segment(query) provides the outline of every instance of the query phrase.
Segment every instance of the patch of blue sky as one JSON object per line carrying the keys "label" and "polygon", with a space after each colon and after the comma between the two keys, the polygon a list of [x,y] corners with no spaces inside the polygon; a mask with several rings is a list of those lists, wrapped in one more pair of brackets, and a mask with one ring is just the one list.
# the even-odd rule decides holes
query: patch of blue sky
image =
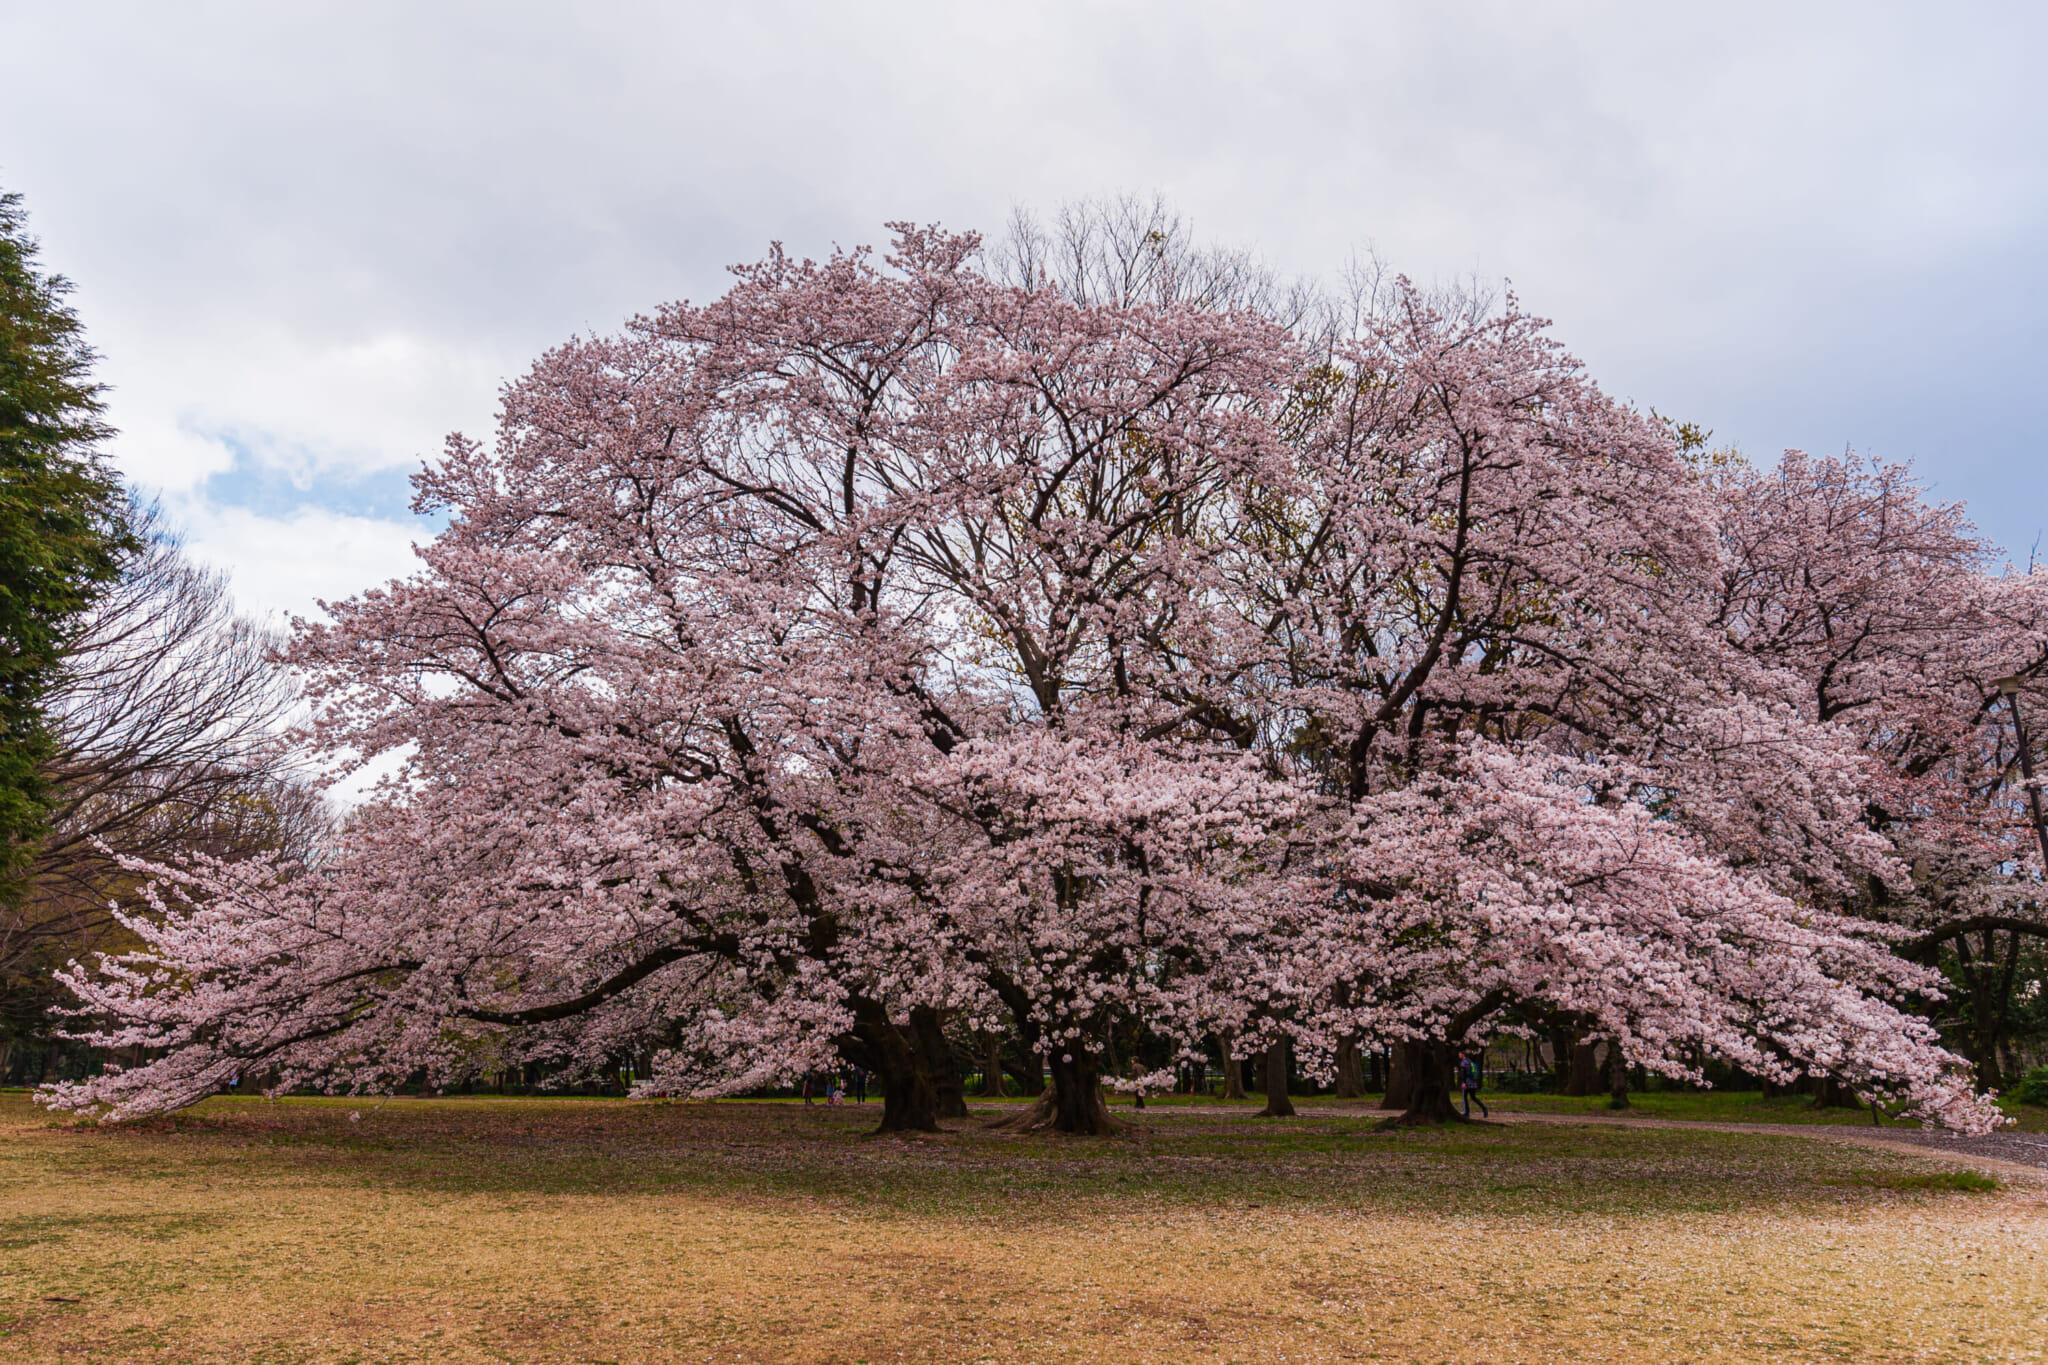
{"label": "patch of blue sky", "polygon": [[270,443],[249,441],[237,436],[215,433],[210,437],[228,449],[234,458],[229,469],[211,474],[193,490],[197,496],[215,507],[242,509],[262,517],[283,519],[309,507],[333,514],[385,521],[417,522],[438,532],[446,516],[419,517],[411,511],[413,467],[353,468],[306,458],[287,463],[267,456]]}

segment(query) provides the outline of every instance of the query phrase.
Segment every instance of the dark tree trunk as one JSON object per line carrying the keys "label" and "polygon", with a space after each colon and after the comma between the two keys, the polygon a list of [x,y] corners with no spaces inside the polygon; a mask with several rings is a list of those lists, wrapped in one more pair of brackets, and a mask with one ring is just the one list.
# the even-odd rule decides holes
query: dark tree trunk
{"label": "dark tree trunk", "polygon": [[1343,1099],[1354,1099],[1362,1097],[1366,1093],[1360,1047],[1355,1037],[1347,1037],[1340,1041],[1337,1054],[1336,1097]]}
{"label": "dark tree trunk", "polygon": [[1035,1098],[1045,1091],[1043,1054],[1040,1048],[1041,1031],[1029,1015],[1028,1002],[1013,992],[1012,997],[1005,997],[1011,1004],[1016,1027],[1012,1050],[1017,1060],[1007,1067],[1016,1081],[1021,1094]]}
{"label": "dark tree trunk", "polygon": [[[1076,1052],[1055,1056],[1050,1063],[1055,1131],[1081,1135],[1105,1135],[1117,1131],[1102,1095],[1096,1058],[1092,1054]],[[1071,1063],[1063,1059],[1070,1055],[1075,1059]]]}
{"label": "dark tree trunk", "polygon": [[1576,1040],[1572,1049],[1569,1077],[1565,1090],[1567,1096],[1589,1096],[1595,1093],[1601,1081],[1598,1064],[1598,1040],[1581,1038]]}
{"label": "dark tree trunk", "polygon": [[1551,1066],[1554,1087],[1560,1093],[1569,1093],[1573,1059],[1575,1054],[1576,1034],[1571,1030],[1561,1027],[1555,1027],[1550,1030]]}
{"label": "dark tree trunk", "polygon": [[1422,1068],[1426,1046],[1410,1039],[1394,1042],[1390,1050],[1387,1085],[1380,1108],[1384,1110],[1405,1111],[1410,1108],[1415,1097],[1418,1075]]}
{"label": "dark tree trunk", "polygon": [[877,1132],[938,1131],[937,1096],[928,1076],[916,1066],[906,1043],[900,1050],[884,1046],[877,1053],[883,1064],[877,1073],[883,1100],[883,1110]]}
{"label": "dark tree trunk", "polygon": [[1384,1127],[1434,1125],[1466,1121],[1453,1102],[1455,1079],[1456,1049],[1446,1042],[1434,1040],[1427,1042],[1408,1042],[1396,1045],[1396,1071],[1403,1051],[1409,1055],[1410,1096],[1404,1112],[1383,1122]]}
{"label": "dark tree trunk", "polygon": [[1834,1108],[1859,1111],[1864,1107],[1851,1089],[1832,1077],[1822,1077],[1817,1085],[1811,1107],[1818,1109]]}
{"label": "dark tree trunk", "polygon": [[932,1007],[917,1007],[912,1010],[911,1022],[914,1044],[931,1079],[936,1095],[936,1111],[939,1118],[965,1118],[970,1115],[965,1102],[964,1079],[944,1033],[943,1016]]}
{"label": "dark tree trunk", "polygon": [[882,1094],[883,1112],[876,1132],[938,1131],[938,1096],[920,1050],[913,1047],[907,1031],[890,1023],[880,1005],[861,1001],[856,1006],[855,1036],[869,1060]]}
{"label": "dark tree trunk", "polygon": [[1965,1028],[1961,1029],[1961,1049],[1975,1066],[1978,1086],[2002,1091],[2007,1086],[1999,1048],[2008,1025],[2021,936],[2011,933],[2002,967],[1999,961],[1995,931],[1982,931],[1975,953],[1968,934],[1958,935],[1953,942],[1968,989],[1960,995],[1966,1014]]}
{"label": "dark tree trunk", "polygon": [[1080,1052],[1056,1054],[1048,1061],[1053,1085],[1029,1108],[989,1125],[993,1128],[1027,1132],[1047,1130],[1083,1136],[1105,1136],[1117,1131],[1101,1093],[1098,1060],[1093,1054]]}
{"label": "dark tree trunk", "polygon": [[1618,1040],[1610,1040],[1607,1045],[1608,1054],[1607,1061],[1610,1099],[1607,1107],[1611,1110],[1623,1110],[1631,1107],[1628,1092],[1628,1065]]}
{"label": "dark tree trunk", "polygon": [[1242,1100],[1247,1098],[1243,1083],[1242,1063],[1233,1054],[1235,1034],[1226,1032],[1218,1034],[1223,1078],[1223,1098],[1227,1100]]}
{"label": "dark tree trunk", "polygon": [[993,1033],[986,1036],[982,1083],[980,1092],[983,1097],[1000,1098],[1002,1094],[1002,1035]]}
{"label": "dark tree trunk", "polygon": [[1020,1094],[1029,1097],[1035,1097],[1043,1093],[1046,1086],[1043,1057],[1027,1043],[1019,1043],[1016,1062],[1004,1061],[1005,1068],[1016,1082]]}
{"label": "dark tree trunk", "polygon": [[1266,1103],[1258,1117],[1292,1117],[1297,1113],[1288,1095],[1288,1082],[1290,1065],[1288,1039],[1283,1035],[1269,1046],[1264,1057],[1264,1085]]}

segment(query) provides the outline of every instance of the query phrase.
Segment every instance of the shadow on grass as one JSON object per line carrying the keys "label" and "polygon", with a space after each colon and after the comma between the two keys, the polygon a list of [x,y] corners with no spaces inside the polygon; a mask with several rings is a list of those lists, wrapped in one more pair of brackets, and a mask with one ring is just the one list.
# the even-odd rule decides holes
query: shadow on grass
{"label": "shadow on grass", "polygon": [[878,1106],[467,1098],[423,1100],[218,1099],[176,1116],[117,1127],[58,1124],[17,1098],[0,1098],[0,1126],[13,1136],[46,1135],[16,1159],[189,1180],[328,1184],[447,1195],[696,1197],[822,1201],[870,1212],[987,1216],[1025,1222],[1120,1206],[1339,1210],[1444,1216],[1673,1213],[1926,1199],[1977,1188],[1911,1154],[1856,1150],[1780,1135],[1524,1123],[1378,1132],[1372,1109],[1281,1123],[1159,1106],[1121,1115],[1123,1134],[1103,1140],[991,1132],[983,1124],[998,1108],[935,1135],[873,1137]]}

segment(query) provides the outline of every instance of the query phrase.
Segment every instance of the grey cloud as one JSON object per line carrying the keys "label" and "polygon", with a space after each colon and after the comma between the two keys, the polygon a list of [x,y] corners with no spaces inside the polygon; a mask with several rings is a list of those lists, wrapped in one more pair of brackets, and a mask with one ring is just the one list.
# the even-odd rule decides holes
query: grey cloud
{"label": "grey cloud", "polygon": [[15,6],[0,60],[0,180],[27,192],[50,257],[76,277],[130,433],[120,456],[138,477],[195,489],[236,455],[179,434],[227,430],[347,476],[405,466],[453,427],[487,423],[496,385],[548,344],[675,297],[715,294],[727,262],[756,257],[772,237],[808,253],[881,238],[888,217],[998,228],[1012,208],[1125,189],[1165,191],[1211,236],[1256,247],[1284,270],[1331,274],[1366,243],[1417,277],[1507,276],[1612,390],[1713,427],[1761,457],[1788,443],[1910,456],[1996,536],[2022,550],[2048,518],[2048,462],[2038,458],[2044,111],[2030,89],[2046,23],[2030,8],[1849,5],[1074,5]]}

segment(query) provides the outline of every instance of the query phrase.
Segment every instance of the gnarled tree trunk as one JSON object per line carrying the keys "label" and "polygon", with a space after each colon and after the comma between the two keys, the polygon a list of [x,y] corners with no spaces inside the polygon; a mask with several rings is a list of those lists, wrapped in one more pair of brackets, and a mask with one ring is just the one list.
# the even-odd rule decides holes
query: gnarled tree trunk
{"label": "gnarled tree trunk", "polygon": [[882,1093],[883,1109],[877,1132],[938,1131],[938,1095],[919,1049],[914,1048],[907,1031],[890,1023],[880,1005],[857,1004],[855,1034],[869,1056]]}
{"label": "gnarled tree trunk", "polygon": [[1266,1049],[1263,1068],[1266,1103],[1258,1117],[1295,1117],[1296,1111],[1288,1095],[1289,1061],[1289,1048],[1287,1036],[1282,1035]]}
{"label": "gnarled tree trunk", "polygon": [[996,1121],[989,1127],[1022,1132],[1051,1131],[1086,1136],[1104,1136],[1118,1131],[1101,1094],[1099,1061],[1093,1054],[1079,1051],[1055,1054],[1048,1060],[1052,1084],[1030,1108]]}
{"label": "gnarled tree trunk", "polygon": [[1408,1071],[1411,1087],[1406,1107],[1402,1113],[1383,1122],[1381,1127],[1431,1125],[1466,1121],[1454,1104],[1452,1098],[1455,1080],[1456,1048],[1440,1039],[1424,1042],[1408,1042],[1397,1045],[1396,1072],[1400,1070],[1399,1058],[1404,1051],[1409,1055]]}

